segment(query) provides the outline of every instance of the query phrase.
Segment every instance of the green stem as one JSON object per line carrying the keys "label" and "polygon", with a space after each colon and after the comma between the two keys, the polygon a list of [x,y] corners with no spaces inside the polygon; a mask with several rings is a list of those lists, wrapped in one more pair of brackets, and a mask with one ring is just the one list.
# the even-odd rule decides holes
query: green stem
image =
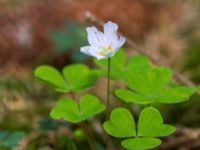
{"label": "green stem", "polygon": [[70,92],[70,96],[71,94],[72,99],[76,100],[76,98],[73,92]]}
{"label": "green stem", "polygon": [[107,75],[107,93],[106,108],[106,120],[110,119],[109,118],[110,108],[110,79],[111,65],[111,58],[108,58],[108,62]]}
{"label": "green stem", "polygon": [[70,92],[71,97],[75,102],[76,100],[79,112],[82,111],[80,109],[80,105],[79,101],[76,97],[76,95],[72,92]]}
{"label": "green stem", "polygon": [[81,123],[81,127],[84,132],[85,132],[88,144],[89,144],[91,150],[95,150],[95,146],[92,139],[91,138],[86,128],[85,127],[84,123]]}
{"label": "green stem", "polygon": [[[88,134],[88,133],[84,125],[84,123],[80,123],[80,125],[83,131],[85,132],[88,143],[91,149],[91,150],[95,150],[95,148],[93,142]],[[79,102],[76,97],[74,93],[72,92],[70,92],[71,97],[77,102],[79,111],[80,113],[80,107]]]}
{"label": "green stem", "polygon": [[[95,148],[93,142],[88,134],[86,128],[85,130],[84,124],[81,123],[81,127],[84,132],[85,132],[88,143],[91,149],[91,150],[95,150]],[[72,92],[70,83],[65,79],[67,85],[68,85],[71,97],[72,97],[72,99],[76,101],[78,106],[79,111],[80,113],[80,105],[78,100],[73,92]]]}

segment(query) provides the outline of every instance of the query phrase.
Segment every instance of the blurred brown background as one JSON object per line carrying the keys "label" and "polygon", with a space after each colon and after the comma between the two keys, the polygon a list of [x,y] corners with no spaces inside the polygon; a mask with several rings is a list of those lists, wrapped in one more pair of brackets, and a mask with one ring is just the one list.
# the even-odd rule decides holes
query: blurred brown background
{"label": "blurred brown background", "polygon": [[[186,48],[185,39],[186,37],[181,37],[177,34],[190,24],[195,22],[197,25],[198,9],[193,1],[171,0],[112,0],[108,1],[100,0],[58,0],[60,1],[52,0],[1,0],[0,5],[0,22],[1,26],[0,31],[0,63],[4,66],[8,65],[11,63],[16,63],[26,65],[45,60],[52,61],[57,58],[53,53],[52,50],[54,46],[54,42],[49,38],[48,34],[57,28],[63,28],[65,21],[72,21],[83,24],[87,24],[87,20],[86,15],[89,10],[91,12],[99,18],[105,21],[111,20],[119,24],[121,32],[135,41],[142,44],[146,50],[150,51],[156,55],[164,55],[170,63],[176,64],[184,52]],[[62,56],[64,60],[68,56]]]}

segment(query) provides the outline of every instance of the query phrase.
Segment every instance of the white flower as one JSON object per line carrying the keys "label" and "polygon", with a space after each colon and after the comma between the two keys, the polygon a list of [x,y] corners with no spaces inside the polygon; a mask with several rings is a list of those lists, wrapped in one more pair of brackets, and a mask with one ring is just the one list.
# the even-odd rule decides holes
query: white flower
{"label": "white flower", "polygon": [[125,38],[121,36],[119,38],[117,34],[118,25],[110,21],[105,24],[104,25],[104,33],[98,31],[96,27],[90,27],[86,28],[88,36],[88,38],[89,46],[81,47],[81,52],[82,52],[87,55],[93,56],[100,60],[101,59],[105,59],[113,56],[125,42]]}

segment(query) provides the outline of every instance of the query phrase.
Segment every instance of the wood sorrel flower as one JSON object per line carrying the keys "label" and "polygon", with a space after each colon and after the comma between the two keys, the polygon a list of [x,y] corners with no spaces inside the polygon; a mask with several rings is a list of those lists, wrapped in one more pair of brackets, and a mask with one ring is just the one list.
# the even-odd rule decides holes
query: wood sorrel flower
{"label": "wood sorrel flower", "polygon": [[105,59],[113,56],[125,42],[125,38],[121,36],[119,38],[117,34],[118,25],[110,21],[105,24],[104,25],[104,33],[98,31],[96,27],[90,27],[86,28],[88,36],[88,38],[89,46],[81,47],[81,52],[82,52],[87,55],[93,56],[100,60],[101,59]]}

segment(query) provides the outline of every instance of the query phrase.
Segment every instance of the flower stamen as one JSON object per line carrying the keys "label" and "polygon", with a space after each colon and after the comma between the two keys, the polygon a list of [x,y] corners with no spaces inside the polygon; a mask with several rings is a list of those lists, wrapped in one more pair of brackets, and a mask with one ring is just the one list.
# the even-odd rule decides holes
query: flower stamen
{"label": "flower stamen", "polygon": [[113,51],[113,48],[110,44],[109,46],[103,47],[99,54],[99,55],[104,56],[106,56],[108,53]]}
{"label": "flower stamen", "polygon": [[108,51],[111,52],[113,51],[113,48],[110,44],[108,47]]}

